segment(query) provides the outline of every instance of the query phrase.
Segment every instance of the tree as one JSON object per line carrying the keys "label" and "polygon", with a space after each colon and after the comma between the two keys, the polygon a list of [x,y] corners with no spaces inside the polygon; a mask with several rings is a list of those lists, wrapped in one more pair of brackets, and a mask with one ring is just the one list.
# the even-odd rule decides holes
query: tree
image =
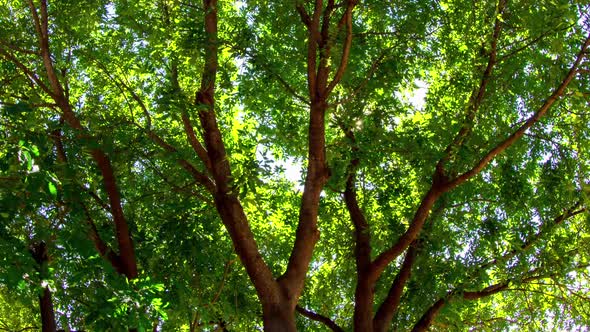
{"label": "tree", "polygon": [[[0,35],[2,127],[2,228],[4,263],[1,281],[11,289],[28,286],[55,307],[60,328],[129,329],[253,329],[262,323],[266,332],[317,328],[316,321],[334,331],[438,330],[519,326],[570,328],[590,324],[587,290],[589,235],[587,197],[590,181],[587,151],[590,136],[587,110],[589,91],[590,6],[580,1],[408,1],[397,3],[352,0],[204,2],[162,0],[158,2],[3,0]],[[300,184],[284,177],[287,168],[302,167]],[[423,102],[412,95],[427,93]],[[35,249],[42,243],[42,260]]]}
{"label": "tree", "polygon": [[3,288],[0,294],[0,300],[2,304],[0,311],[0,329],[3,331],[17,331],[38,330],[38,327],[32,322],[31,317],[37,319],[38,314],[36,310],[32,309],[34,307],[29,303],[27,303],[29,299],[25,294],[12,294]]}

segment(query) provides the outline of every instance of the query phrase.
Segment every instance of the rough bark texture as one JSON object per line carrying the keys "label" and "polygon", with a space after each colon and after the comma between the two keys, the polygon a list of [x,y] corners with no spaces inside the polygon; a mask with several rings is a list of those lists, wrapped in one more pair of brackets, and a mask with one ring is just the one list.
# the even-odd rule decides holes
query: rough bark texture
{"label": "rough bark texture", "polygon": [[279,305],[265,306],[263,304],[263,316],[264,332],[297,332],[294,313],[294,309],[290,305],[280,304]]}

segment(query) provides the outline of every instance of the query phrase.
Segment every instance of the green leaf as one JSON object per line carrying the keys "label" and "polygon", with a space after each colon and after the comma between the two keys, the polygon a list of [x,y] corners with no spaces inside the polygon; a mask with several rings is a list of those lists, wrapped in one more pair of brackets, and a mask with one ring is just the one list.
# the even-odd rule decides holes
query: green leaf
{"label": "green leaf", "polygon": [[57,198],[57,188],[53,182],[48,182],[47,184],[49,192],[53,198]]}

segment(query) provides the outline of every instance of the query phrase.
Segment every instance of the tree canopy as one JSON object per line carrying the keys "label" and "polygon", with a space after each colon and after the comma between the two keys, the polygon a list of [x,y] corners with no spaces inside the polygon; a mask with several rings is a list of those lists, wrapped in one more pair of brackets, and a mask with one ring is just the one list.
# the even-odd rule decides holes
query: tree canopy
{"label": "tree canopy", "polygon": [[590,324],[590,35],[590,4],[581,0],[509,0],[487,1],[431,0],[374,1],[346,0],[223,1],[211,0],[0,0],[0,330],[87,331],[341,331],[586,330]]}

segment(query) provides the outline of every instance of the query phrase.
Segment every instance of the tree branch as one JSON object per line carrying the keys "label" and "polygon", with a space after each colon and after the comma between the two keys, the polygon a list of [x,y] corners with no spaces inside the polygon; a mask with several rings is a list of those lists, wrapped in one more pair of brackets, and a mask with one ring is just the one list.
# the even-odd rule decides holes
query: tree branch
{"label": "tree branch", "polygon": [[371,271],[371,278],[376,281],[380,276],[390,262],[392,261],[405,251],[419,234],[426,220],[430,214],[432,208],[437,200],[443,193],[443,188],[441,188],[434,183],[422,200],[412,220],[408,229],[397,241],[392,247],[382,253],[373,261]]}
{"label": "tree branch", "polygon": [[102,257],[107,260],[116,271],[120,274],[125,275],[126,271],[121,261],[120,256],[116,254],[114,250],[102,240],[95,224],[87,208],[82,201],[80,204],[86,216],[87,222],[90,228],[90,237],[94,244],[96,249],[100,255]]}
{"label": "tree branch", "polygon": [[[544,234],[543,230],[541,229],[530,238],[524,242],[521,246],[506,253],[500,258],[496,258],[488,262],[481,265],[477,270],[485,269],[491,266],[495,265],[500,261],[506,261],[517,255],[519,253],[527,250],[533,246]],[[562,214],[554,218],[550,225],[555,226],[560,224],[566,220],[574,216],[587,211],[587,208],[581,208],[577,210],[579,203],[577,203]]]}
{"label": "tree branch", "polygon": [[[90,237],[94,244],[100,256],[106,259],[118,273],[125,275],[125,269],[122,264],[120,257],[116,254],[114,250],[103,241],[91,216],[89,211],[84,202],[80,201],[79,203],[83,210],[90,228]],[[63,144],[61,130],[60,128],[53,130],[51,137],[53,140],[57,155],[57,160],[61,163],[67,163],[68,159]],[[86,190],[100,205],[108,211],[110,211],[110,207],[103,202],[96,194],[89,190]],[[60,119],[60,124],[63,124],[63,119]]]}
{"label": "tree branch", "polygon": [[[199,183],[204,186],[205,189],[214,195],[216,189],[215,185],[208,176],[201,172],[187,160],[180,158],[175,159],[179,165],[183,168]],[[155,143],[169,153],[174,154],[178,154],[178,150],[174,147],[165,141],[153,131],[148,131],[147,136]]]}
{"label": "tree branch", "polygon": [[[126,219],[122,207],[121,198],[117,186],[115,174],[110,160],[104,151],[98,148],[94,148],[89,151],[100,171],[103,178],[103,184],[108,195],[111,209],[111,214],[115,223],[116,232],[121,261],[124,268],[126,277],[130,279],[137,277],[137,266],[135,258],[135,254]],[[60,82],[54,70],[49,43],[49,39],[47,5],[46,0],[41,0],[40,10],[42,15],[40,20],[32,0],[30,0],[29,5],[34,22],[36,26],[40,31],[39,42],[45,71],[50,83],[52,91],[50,95],[62,111],[62,117],[68,125],[77,131],[77,137],[80,139],[92,139],[91,136],[83,126],[73,111]]]}
{"label": "tree branch", "polygon": [[328,95],[340,81],[344,75],[348,62],[352,41],[352,11],[358,2],[354,0],[347,0],[347,6],[346,11],[344,15],[344,19],[346,23],[346,35],[339,66],[331,82],[327,86],[325,94]]}
{"label": "tree branch", "polygon": [[446,148],[443,156],[436,165],[437,172],[444,175],[445,168],[445,164],[452,159],[454,154],[461,148],[467,138],[471,133],[475,117],[481,105],[485,95],[487,86],[489,84],[494,67],[496,63],[497,53],[497,45],[502,27],[501,15],[503,14],[507,0],[499,0],[497,11],[498,11],[495,21],[491,42],[491,48],[489,52],[488,61],[486,68],[483,74],[478,88],[473,91],[469,101],[468,111],[465,117],[464,123],[457,134],[454,139]]}
{"label": "tree branch", "polygon": [[[211,162],[209,158],[205,149],[198,139],[194,131],[192,123],[189,114],[185,107],[183,107],[181,112],[181,116],[185,133],[190,144],[194,151],[201,160],[205,166],[207,170],[212,171],[212,167]],[[181,96],[181,90],[180,85],[178,79],[178,70],[177,57],[173,53],[171,61],[171,71],[170,69],[171,84],[174,92],[177,96]],[[166,22],[169,26],[170,22],[166,9],[165,12]]]}
{"label": "tree branch", "polygon": [[310,28],[311,24],[311,19],[306,10],[300,0],[298,2],[296,5],[296,9],[300,16],[301,20],[304,24],[306,27]]}
{"label": "tree branch", "polygon": [[298,305],[296,307],[296,311],[302,315],[312,320],[314,320],[319,322],[323,324],[330,329],[335,332],[345,332],[343,331],[345,330],[340,327],[333,321],[329,318],[320,314],[314,312],[306,309]]}
{"label": "tree branch", "polygon": [[499,154],[505,150],[523,136],[525,132],[543,117],[553,105],[565,92],[568,86],[574,78],[581,63],[590,44],[590,33],[582,45],[580,51],[577,56],[568,73],[557,88],[538,110],[521,125],[518,129],[488,152],[474,167],[457,177],[448,184],[449,189],[456,187],[465,182],[480,172]]}
{"label": "tree branch", "polygon": [[210,306],[216,303],[220,296],[224,287],[226,280],[230,270],[231,265],[237,260],[233,259],[228,261],[227,261],[224,266],[224,272],[219,286],[217,291],[212,299],[206,306]]}
{"label": "tree branch", "polygon": [[[353,100],[359,93],[359,92],[363,90],[377,70],[386,56],[386,52],[384,51],[373,61],[362,82],[354,88],[352,92],[348,94],[346,98],[331,104],[330,106],[333,106],[345,104]],[[392,47],[387,49],[388,50],[392,49]]]}
{"label": "tree branch", "polygon": [[125,95],[125,91],[131,94],[132,97],[136,102],[142,111],[146,119],[146,124],[144,130],[151,130],[152,126],[151,120],[151,116],[145,104],[140,96],[127,84],[123,80],[118,78],[111,74],[107,68],[102,62],[95,58],[92,58],[97,65],[107,76],[109,80],[113,81],[122,94]]}
{"label": "tree branch", "polygon": [[419,320],[413,327],[412,332],[423,332],[427,330],[430,326],[435,318],[443,307],[447,304],[447,298],[443,298],[438,300],[430,307],[427,310]]}
{"label": "tree branch", "polygon": [[247,49],[241,49],[240,51],[244,53],[244,54],[252,59],[255,65],[259,66],[270,75],[276,78],[281,85],[283,86],[286,91],[298,100],[307,105],[309,105],[309,101],[303,96],[297,92],[295,88],[291,85],[278,73],[272,70],[272,66],[268,65],[269,61],[268,59],[263,59],[254,52],[250,51]]}
{"label": "tree branch", "polygon": [[452,180],[448,180],[443,173],[443,163],[439,162],[433,178],[433,183],[430,189],[424,197],[408,229],[391,248],[379,255],[373,263],[372,275],[376,280],[388,264],[402,253],[418,235],[435,202],[442,193],[449,191],[470,179],[477,174],[496,156],[523,136],[525,132],[543,116],[565,91],[570,82],[572,81],[590,43],[590,34],[585,40],[569,72],[555,91],[536,112],[516,131],[494,148],[476,164],[473,168]]}
{"label": "tree branch", "polygon": [[194,131],[191,121],[187,112],[183,110],[181,115],[185,132],[187,136],[187,139],[195,152],[204,164],[207,170],[212,171],[212,165],[206,150],[199,141]]}
{"label": "tree branch", "polygon": [[414,240],[407,251],[401,268],[393,282],[388,294],[385,299],[379,307],[377,312],[373,320],[373,323],[375,332],[383,332],[387,331],[398,308],[402,297],[404,288],[411,275],[412,267],[418,252],[419,240]]}
{"label": "tree branch", "polygon": [[[420,319],[413,328],[412,332],[419,332],[426,331],[443,307],[456,298],[460,297],[465,300],[478,300],[499,293],[499,292],[513,290],[508,286],[516,279],[508,279],[508,280],[491,285],[479,291],[461,291],[458,289],[448,292],[446,296],[436,301],[432,306],[428,308],[424,315]],[[537,268],[527,272],[520,276],[518,283],[529,283],[536,280],[548,278],[554,275],[548,274],[537,274],[541,268]],[[582,268],[586,269],[589,265],[581,265]]]}
{"label": "tree branch", "polygon": [[27,77],[37,84],[43,91],[53,98],[55,96],[53,92],[36,74],[11,54],[0,47],[0,54],[7,59],[16,65],[25,75]]}
{"label": "tree branch", "polygon": [[196,95],[196,106],[199,110],[199,117],[203,131],[206,150],[212,166],[212,174],[216,185],[214,197],[216,208],[231,238],[238,256],[242,262],[253,284],[262,303],[264,311],[281,302],[281,293],[272,273],[262,258],[251,230],[246,216],[236,194],[232,189],[230,165],[226,153],[221,133],[218,126],[215,111],[215,81],[218,65],[217,6],[217,0],[203,0],[203,7],[205,14],[205,33],[206,37],[205,54],[205,59],[202,71],[200,88]]}

